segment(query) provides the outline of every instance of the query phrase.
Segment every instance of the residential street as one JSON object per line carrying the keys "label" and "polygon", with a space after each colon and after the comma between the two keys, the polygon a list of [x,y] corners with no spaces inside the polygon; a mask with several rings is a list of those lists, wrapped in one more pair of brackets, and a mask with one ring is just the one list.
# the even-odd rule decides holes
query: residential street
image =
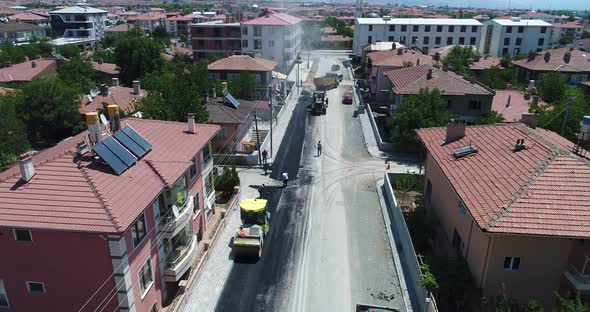
{"label": "residential street", "polygon": [[[303,70],[304,87],[299,97],[295,93],[285,109],[293,114],[285,127],[283,140],[275,154],[271,178],[263,176],[259,168],[240,170],[242,198],[257,196],[258,192],[252,187],[263,183],[267,186],[265,196],[270,200],[271,229],[266,239],[262,259],[255,263],[235,263],[231,251],[231,238],[239,222],[239,212],[233,211],[212,250],[210,257],[198,279],[190,290],[188,301],[184,306],[185,311],[352,311],[357,303],[369,303],[394,307],[406,312],[398,274],[394,265],[376,189],[376,180],[382,177],[385,166],[383,160],[371,157],[367,151],[359,118],[367,116],[353,117],[353,106],[341,104],[342,94],[351,89],[353,84],[342,63],[348,57],[345,52],[315,51],[310,58],[313,63],[310,76]],[[329,105],[327,115],[315,116],[306,112],[313,90],[313,74],[318,77],[328,72],[333,64],[339,64],[345,79],[337,89],[328,91]],[[286,171],[290,177],[289,186],[285,189],[278,188],[280,175]],[[411,168],[397,163],[391,168],[404,172]],[[316,144],[320,139],[323,146],[322,156],[317,155]],[[306,53],[301,68],[306,68]]]}

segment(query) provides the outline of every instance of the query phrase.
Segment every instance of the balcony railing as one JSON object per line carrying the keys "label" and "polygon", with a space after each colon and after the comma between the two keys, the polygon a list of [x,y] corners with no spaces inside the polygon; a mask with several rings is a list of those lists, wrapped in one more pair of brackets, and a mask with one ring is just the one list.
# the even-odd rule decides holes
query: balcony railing
{"label": "balcony railing", "polygon": [[185,203],[181,205],[174,204],[165,214],[162,218],[161,223],[161,230],[164,234],[165,237],[171,237],[175,235],[180,232],[185,225],[189,222],[191,218],[193,213],[194,203],[194,196],[189,196]]}
{"label": "balcony railing", "polygon": [[177,282],[188,270],[191,266],[195,259],[196,255],[196,249],[197,241],[191,233],[189,243],[185,245],[173,247],[175,249],[167,250],[168,254],[166,256],[166,267],[164,273],[164,280],[168,282]]}
{"label": "balcony railing", "polygon": [[580,292],[590,292],[590,275],[584,275],[579,272],[575,266],[571,265],[564,271],[564,275],[575,289]]}

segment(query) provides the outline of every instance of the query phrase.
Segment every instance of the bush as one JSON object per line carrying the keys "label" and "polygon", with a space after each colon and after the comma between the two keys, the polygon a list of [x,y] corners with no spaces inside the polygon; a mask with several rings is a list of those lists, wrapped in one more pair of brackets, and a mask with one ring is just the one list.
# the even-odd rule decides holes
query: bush
{"label": "bush", "polygon": [[240,182],[238,174],[236,168],[235,164],[231,166],[231,168],[227,166],[223,167],[222,174],[217,176],[215,183],[215,189],[222,192],[227,193],[233,193],[235,186],[239,186]]}

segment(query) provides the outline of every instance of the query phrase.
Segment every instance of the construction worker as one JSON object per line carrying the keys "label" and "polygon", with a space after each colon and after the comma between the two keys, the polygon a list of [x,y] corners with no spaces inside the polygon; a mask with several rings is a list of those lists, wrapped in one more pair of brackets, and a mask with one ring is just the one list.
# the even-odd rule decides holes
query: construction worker
{"label": "construction worker", "polygon": [[318,141],[317,146],[317,155],[320,156],[321,156],[322,150],[322,148],[321,141]]}
{"label": "construction worker", "polygon": [[282,174],[283,184],[283,188],[287,187],[289,178],[288,175],[289,174],[285,172]]}

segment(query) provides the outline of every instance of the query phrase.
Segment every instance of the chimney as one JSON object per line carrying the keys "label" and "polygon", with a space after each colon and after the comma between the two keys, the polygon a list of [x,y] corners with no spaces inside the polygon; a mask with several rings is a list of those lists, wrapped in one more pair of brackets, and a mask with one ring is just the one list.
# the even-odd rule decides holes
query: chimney
{"label": "chimney", "polygon": [[18,162],[22,181],[26,183],[26,182],[30,181],[35,174],[35,171],[32,158],[29,154],[24,154],[19,157],[19,158]]}
{"label": "chimney", "polygon": [[30,60],[28,56],[25,56],[25,62],[28,62]]}
{"label": "chimney", "polygon": [[515,146],[513,150],[515,152],[522,151],[520,150],[526,149],[526,147],[524,139],[517,139]]}
{"label": "chimney", "polygon": [[114,104],[109,104],[107,107],[107,112],[109,116],[109,123],[112,134],[120,130],[120,117],[118,105]]}
{"label": "chimney", "polygon": [[227,82],[224,81],[220,84],[222,84],[222,90],[225,92],[223,93],[227,92]]}
{"label": "chimney", "polygon": [[510,107],[511,99],[511,95],[509,95],[506,105],[506,108]]}
{"label": "chimney", "polygon": [[403,53],[403,49],[402,48],[398,48],[397,51],[397,55],[402,55]]}
{"label": "chimney", "polygon": [[569,63],[571,59],[571,52],[568,51],[564,53],[563,60],[565,63]]}
{"label": "chimney", "polygon": [[431,69],[429,69],[427,74],[427,78],[428,80],[432,79],[433,70]]}
{"label": "chimney", "polygon": [[119,85],[119,79],[117,78],[112,78],[112,86],[114,87],[118,87]]}
{"label": "chimney", "polygon": [[479,62],[481,60],[481,56],[478,54],[474,56],[474,62]]}
{"label": "chimney", "polygon": [[77,151],[77,155],[81,156],[87,152],[88,152],[88,144],[84,141],[79,141],[81,142],[77,143],[76,149]]}
{"label": "chimney", "polygon": [[33,60],[31,64],[32,68],[36,68],[37,66],[36,62],[34,61]]}
{"label": "chimney", "polygon": [[536,52],[532,51],[529,51],[527,58],[527,62],[533,61],[534,60],[536,56]]}
{"label": "chimney", "polygon": [[397,47],[395,42],[393,42],[392,45],[392,50],[395,50]]}
{"label": "chimney", "polygon": [[88,126],[88,131],[89,141],[91,145],[98,144],[101,140],[102,135],[99,121],[99,117],[97,112],[90,112],[85,114],[87,126]]}
{"label": "chimney", "polygon": [[439,52],[436,52],[433,56],[433,60],[436,61],[440,61],[440,56],[441,56]]}
{"label": "chimney", "polygon": [[192,113],[189,113],[187,119],[187,123],[188,129],[186,130],[190,133],[196,133],[196,126],[194,116]]}
{"label": "chimney", "polygon": [[443,63],[442,67],[443,71],[447,72],[448,70],[448,63],[444,62],[446,63]]}
{"label": "chimney", "polygon": [[101,84],[100,91],[101,95],[104,96],[108,96],[109,94],[109,89],[108,85],[104,84]]}
{"label": "chimney", "polygon": [[523,113],[521,117],[521,122],[526,125],[533,129],[535,129],[537,125],[537,115],[532,113]]}
{"label": "chimney", "polygon": [[419,66],[420,64],[420,59],[418,58],[416,62],[416,66]]}
{"label": "chimney", "polygon": [[140,81],[138,80],[134,80],[133,83],[133,94],[136,95],[140,95],[140,89],[141,91],[140,85]]}
{"label": "chimney", "polygon": [[447,144],[460,139],[464,137],[465,133],[466,125],[464,120],[459,120],[451,119],[447,125],[447,129],[446,136],[444,144]]}
{"label": "chimney", "polygon": [[547,64],[550,61],[551,53],[548,51],[546,51],[544,55],[544,60]]}

